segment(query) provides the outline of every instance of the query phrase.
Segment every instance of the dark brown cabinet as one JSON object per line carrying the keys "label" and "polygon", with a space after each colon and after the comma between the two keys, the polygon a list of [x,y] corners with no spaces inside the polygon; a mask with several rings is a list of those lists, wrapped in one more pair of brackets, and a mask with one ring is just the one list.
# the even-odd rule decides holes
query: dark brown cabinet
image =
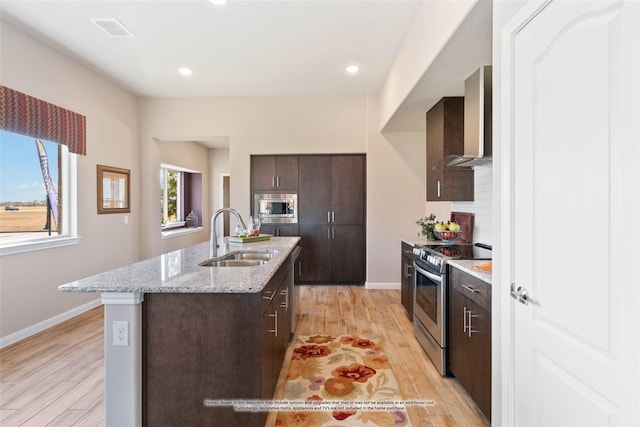
{"label": "dark brown cabinet", "polygon": [[449,345],[449,370],[467,391],[487,418],[491,421],[491,285],[457,268],[449,267],[449,306],[448,323]]}
{"label": "dark brown cabinet", "polygon": [[298,225],[296,224],[262,224],[260,230],[262,234],[270,234],[273,236],[299,236]]}
{"label": "dark brown cabinet", "polygon": [[447,167],[447,163],[456,156],[464,155],[464,97],[444,97],[426,113],[426,143],[427,147],[426,196],[426,201],[474,201],[474,176],[471,168]]}
{"label": "dark brown cabinet", "polygon": [[413,323],[413,305],[414,293],[413,270],[413,246],[401,241],[401,302],[407,313],[409,318]]}
{"label": "dark brown cabinet", "polygon": [[252,184],[253,191],[294,191],[298,189],[298,156],[280,156],[270,155],[268,156],[251,156]]}
{"label": "dark brown cabinet", "polygon": [[304,250],[299,259],[299,281],[306,283],[339,283],[362,284],[365,279],[365,196],[366,192],[365,155],[319,155],[317,156],[299,156],[299,230]]}
{"label": "dark brown cabinet", "polygon": [[143,407],[143,424],[147,426],[205,425],[210,426],[264,426],[268,413],[235,412],[231,406],[204,406],[204,400],[268,400],[272,398],[290,336],[290,303],[292,281],[291,261],[285,261],[261,293],[249,294],[146,294],[143,306],[143,353],[142,357]]}

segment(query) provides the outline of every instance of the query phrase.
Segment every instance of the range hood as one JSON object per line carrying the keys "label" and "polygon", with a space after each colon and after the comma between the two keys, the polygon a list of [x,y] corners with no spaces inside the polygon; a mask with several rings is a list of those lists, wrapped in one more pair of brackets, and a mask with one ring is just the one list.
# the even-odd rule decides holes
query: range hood
{"label": "range hood", "polygon": [[467,167],[484,164],[491,162],[492,148],[492,66],[483,66],[465,80],[464,107],[464,154],[459,156],[447,163],[447,167]]}

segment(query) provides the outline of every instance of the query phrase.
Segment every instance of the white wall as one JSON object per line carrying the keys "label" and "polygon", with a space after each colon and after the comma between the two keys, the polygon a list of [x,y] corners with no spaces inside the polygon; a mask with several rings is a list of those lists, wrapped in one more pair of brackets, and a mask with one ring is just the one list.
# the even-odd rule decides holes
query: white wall
{"label": "white wall", "polygon": [[[0,257],[0,335],[4,345],[46,325],[52,319],[61,320],[69,311],[100,298],[95,294],[62,294],[56,289],[59,285],[138,260],[139,249],[138,230],[140,222],[140,187],[137,109],[137,100],[131,94],[97,74],[24,33],[3,20],[0,27],[0,72],[1,84],[84,115],[87,121],[87,155],[78,157],[78,233],[81,239],[78,245]],[[131,169],[131,211],[128,225],[124,224],[123,214],[97,214],[96,164],[101,164]]]}
{"label": "white wall", "polygon": [[393,64],[380,91],[379,116],[380,114],[378,129],[383,129],[434,61],[440,52],[478,0],[459,0],[455,1],[424,1],[419,8]]}

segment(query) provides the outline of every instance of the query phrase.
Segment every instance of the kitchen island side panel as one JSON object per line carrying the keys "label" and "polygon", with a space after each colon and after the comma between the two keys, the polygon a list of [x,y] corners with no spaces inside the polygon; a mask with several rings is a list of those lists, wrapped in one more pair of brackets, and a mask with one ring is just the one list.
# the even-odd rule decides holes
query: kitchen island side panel
{"label": "kitchen island side panel", "polygon": [[143,425],[154,427],[184,425],[228,426],[233,425],[262,426],[262,413],[236,412],[229,406],[205,406],[204,399],[217,400],[261,399],[261,389],[261,293],[248,294],[146,294],[143,306]]}

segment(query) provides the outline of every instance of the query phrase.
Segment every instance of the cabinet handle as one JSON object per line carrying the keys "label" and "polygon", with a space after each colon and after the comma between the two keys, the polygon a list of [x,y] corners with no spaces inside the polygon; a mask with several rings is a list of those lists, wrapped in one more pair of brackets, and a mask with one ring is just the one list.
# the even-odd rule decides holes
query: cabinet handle
{"label": "cabinet handle", "polygon": [[272,187],[276,188],[274,187],[276,187],[275,176],[272,176]]}
{"label": "cabinet handle", "polygon": [[327,231],[327,239],[331,239],[331,228],[328,228]]}
{"label": "cabinet handle", "polygon": [[467,333],[467,310],[466,306],[464,307],[463,308],[463,332]]}
{"label": "cabinet handle", "polygon": [[479,291],[467,285],[463,284],[461,284],[461,288],[462,287],[467,290],[471,292],[472,293],[479,293]]}
{"label": "cabinet handle", "polygon": [[263,300],[264,299],[271,301],[273,298],[275,294],[276,293],[272,291],[270,296],[263,296]]}
{"label": "cabinet handle", "polygon": [[405,278],[410,278],[413,276],[412,267],[410,264],[404,262],[405,272],[404,271]]}
{"label": "cabinet handle", "polygon": [[331,229],[331,235],[332,237],[330,238],[335,239],[335,229],[333,226]]}
{"label": "cabinet handle", "polygon": [[278,311],[275,311],[274,314],[269,314],[268,316],[270,317],[274,317],[274,329],[272,330],[270,330],[267,332],[274,333],[274,336],[277,337],[278,327],[277,328],[278,320]]}
{"label": "cabinet handle", "polygon": [[329,211],[327,211],[327,223],[330,223],[331,221],[331,212]]}
{"label": "cabinet handle", "polygon": [[333,210],[331,213],[331,222],[334,223],[335,223],[335,213]]}
{"label": "cabinet handle", "polygon": [[276,187],[279,187],[279,176],[274,177],[276,178]]}
{"label": "cabinet handle", "polygon": [[441,183],[439,180],[437,183],[437,197],[440,198],[441,196]]}
{"label": "cabinet handle", "polygon": [[301,261],[298,261],[298,275],[301,276],[302,276]]}
{"label": "cabinet handle", "polygon": [[[472,318],[479,317],[476,315],[472,314],[472,310],[467,310],[464,306],[465,314],[466,331],[468,332],[468,337],[471,337],[473,332],[474,333],[478,332],[477,330],[473,330],[472,327]],[[469,320],[466,320],[467,316]]]}
{"label": "cabinet handle", "polygon": [[287,288],[286,288],[281,291],[281,295],[284,295],[285,299],[286,300],[282,303],[281,303],[280,307],[285,309],[287,310],[289,309],[288,294],[289,289]]}

